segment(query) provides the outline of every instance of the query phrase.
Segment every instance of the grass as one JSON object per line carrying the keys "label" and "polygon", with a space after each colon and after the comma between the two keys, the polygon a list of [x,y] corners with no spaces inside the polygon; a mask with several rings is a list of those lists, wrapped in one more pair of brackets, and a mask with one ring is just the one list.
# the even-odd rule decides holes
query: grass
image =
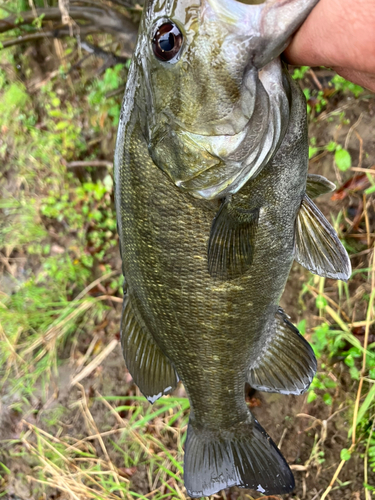
{"label": "grass", "polygon": [[[38,462],[36,474],[27,478],[47,488],[54,488],[68,493],[71,498],[106,498],[110,499],[153,498],[159,499],[171,497],[171,492],[178,498],[183,498],[182,468],[181,463],[183,434],[180,427],[176,427],[176,422],[186,423],[188,404],[186,398],[167,398],[152,408],[144,409],[144,398],[134,396],[121,401],[116,397],[104,397],[97,395],[94,399],[115,422],[110,431],[100,432],[90,411],[90,402],[83,387],[78,384],[79,398],[73,403],[85,425],[87,435],[79,439],[63,432],[57,437],[23,420],[25,432],[20,440],[12,444],[20,447]],[[143,468],[146,464],[151,473],[147,480],[152,495],[143,496],[131,490],[129,479],[137,468]],[[113,463],[108,452],[109,446],[118,452],[117,465]],[[175,442],[171,451],[163,444],[167,437]],[[119,415],[119,411],[131,413],[130,418],[124,419]],[[111,401],[124,403],[117,407],[112,406]],[[153,432],[145,433],[146,426],[152,427]],[[103,458],[98,456],[97,448],[101,450]]]}
{"label": "grass", "polygon": [[[68,499],[185,499],[182,462],[189,406],[187,398],[174,396],[164,397],[151,407],[133,386],[122,364],[110,365],[119,355],[118,335],[122,298],[122,279],[119,267],[111,172],[106,165],[111,161],[122,96],[115,91],[123,86],[127,72],[126,65],[107,69],[101,77],[94,76],[98,63],[93,61],[80,76],[67,73],[77,57],[70,41],[62,46],[66,58],[59,71],[31,95],[27,88],[28,80],[21,82],[15,72],[19,51],[5,51],[5,62],[0,69],[0,158],[4,175],[0,181],[0,266],[0,419],[3,428],[0,432],[0,499],[17,484],[29,490],[34,498],[60,493]],[[319,361],[319,371],[306,397],[307,424],[303,431],[310,447],[300,463],[293,464],[292,468],[306,479],[321,472],[327,464],[329,477],[319,482],[320,498],[338,498],[348,482],[341,479],[347,462],[355,457],[362,461],[366,500],[370,500],[373,489],[369,475],[375,470],[375,357],[373,337],[375,285],[372,194],[363,196],[354,236],[347,204],[342,203],[332,219],[352,257],[354,272],[348,284],[338,283],[304,274],[300,300],[304,319],[298,327],[310,338]],[[324,120],[349,133],[351,126],[346,115],[331,104],[331,100],[343,94],[361,98],[364,92],[341,79],[334,79],[329,91],[306,86],[312,129]],[[312,137],[310,151],[312,164],[328,159],[337,166],[338,175],[352,175],[356,154],[338,134],[324,142],[319,136]],[[328,458],[327,440],[333,426],[343,414],[348,422],[348,431],[333,460]],[[246,491],[217,495],[217,499],[252,498]],[[294,75],[304,83],[311,73],[310,68],[304,68]],[[32,72],[25,57],[21,62],[30,77]],[[358,169],[366,159],[360,149]],[[101,168],[89,167],[95,161],[103,162]],[[76,168],[71,165],[78,161],[87,166]]]}

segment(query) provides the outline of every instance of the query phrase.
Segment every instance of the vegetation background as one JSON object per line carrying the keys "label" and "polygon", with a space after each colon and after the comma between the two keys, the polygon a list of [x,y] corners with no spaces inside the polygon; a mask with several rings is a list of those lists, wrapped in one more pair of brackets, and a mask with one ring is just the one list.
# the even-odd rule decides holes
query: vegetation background
{"label": "vegetation background", "polygon": [[[0,0],[0,497],[7,499],[156,499],[185,499],[182,459],[189,404],[182,389],[150,406],[139,393],[125,367],[118,341],[122,296],[122,281],[113,198],[112,159],[122,97],[142,6],[123,0],[31,0]],[[296,492],[283,498],[299,500],[370,500],[375,488],[375,328],[374,324],[375,272],[374,262],[375,218],[374,206],[375,178],[375,95],[342,79],[327,69],[302,67],[290,71],[305,91],[309,112],[311,172],[323,174],[338,185],[337,193],[319,198],[318,205],[335,226],[352,259],[353,273],[348,285],[312,276],[295,263],[281,304],[314,347],[319,363],[319,371],[308,393],[298,398],[249,392],[247,401],[291,464],[297,483]],[[234,488],[213,496],[217,500],[256,499],[260,495]]]}

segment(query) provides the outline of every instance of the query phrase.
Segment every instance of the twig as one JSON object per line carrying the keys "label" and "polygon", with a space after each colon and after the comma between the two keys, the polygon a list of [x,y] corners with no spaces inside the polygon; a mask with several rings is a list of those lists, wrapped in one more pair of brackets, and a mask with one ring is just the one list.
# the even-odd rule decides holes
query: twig
{"label": "twig", "polygon": [[282,435],[279,442],[277,446],[278,446],[279,450],[281,448],[282,444],[288,429],[286,428],[284,428]]}
{"label": "twig", "polygon": [[93,359],[80,373],[73,378],[71,382],[70,387],[77,384],[82,380],[91,374],[104,360],[115,348],[119,342],[117,339],[113,339],[100,354]]}
{"label": "twig", "polygon": [[370,233],[370,229],[368,213],[367,208],[367,204],[366,195],[364,192],[363,197],[363,207],[365,219],[366,230],[367,240],[367,245],[369,249],[371,244]]}
{"label": "twig", "polygon": [[109,456],[103,440],[96,425],[94,418],[92,416],[88,406],[87,399],[84,387],[78,384],[82,393],[82,407],[86,416],[92,427],[99,435],[98,439],[103,452],[108,463],[109,467],[113,472],[113,476],[116,483],[118,485],[121,498],[126,499],[120,485],[118,477],[118,473],[111,460]]}
{"label": "twig", "polygon": [[316,288],[311,285],[307,285],[310,291],[314,292],[313,294],[315,298],[318,295],[322,295],[325,299],[335,307],[337,308],[340,313],[348,323],[351,323],[351,320],[347,315],[335,301],[328,296],[323,292],[321,292]]}
{"label": "twig", "polygon": [[[138,30],[136,25],[128,18],[121,14],[118,10],[112,9],[95,4],[95,6],[84,6],[71,4],[69,10],[69,14],[72,19],[76,20],[84,21],[95,25],[97,30],[103,31],[131,40],[134,44],[136,39]],[[0,34],[15,28],[33,23],[35,16],[31,11],[26,11],[0,20]],[[48,8],[44,9],[37,9],[37,14],[39,18],[43,15],[42,22],[52,21],[61,22],[61,13],[59,8]]]}
{"label": "twig", "polygon": [[375,165],[374,165],[369,168],[353,167],[351,167],[351,170],[355,172],[359,172],[368,173],[374,175],[375,175]]}
{"label": "twig", "polygon": [[112,64],[125,64],[129,58],[125,57],[117,56],[111,52],[105,50],[86,41],[80,43],[81,48],[88,52],[90,55],[94,55],[102,59],[110,60]]}
{"label": "twig", "polygon": [[341,112],[349,107],[354,105],[357,102],[355,101],[348,103],[340,107],[335,109],[335,110],[325,114],[323,113],[318,116],[317,121],[322,121],[328,118],[333,115],[337,115],[341,113]]}
{"label": "twig", "polygon": [[117,274],[119,274],[119,271],[115,270],[108,273],[107,273],[100,277],[95,280],[77,295],[73,300],[78,301],[84,297],[90,290],[103,281]]}
{"label": "twig", "polygon": [[324,151],[318,155],[314,157],[309,160],[309,163],[314,163],[318,161],[322,158],[326,156],[328,153],[328,151]]}
{"label": "twig", "polygon": [[320,489],[314,496],[311,500],[316,500],[320,493],[321,493],[322,489]]}
{"label": "twig", "polygon": [[[330,483],[326,490],[324,492],[320,499],[320,500],[324,500],[330,492],[342,469],[346,461],[347,460],[342,460],[337,468],[335,473],[332,478]],[[349,450],[349,453],[354,448],[353,444],[352,446]]]}
{"label": "twig", "polygon": [[355,131],[355,133],[359,142],[360,146],[359,153],[358,168],[361,168],[362,164],[363,156],[363,140],[361,136],[359,135],[357,131]]}
{"label": "twig", "polygon": [[91,160],[93,161],[87,160],[89,161],[75,161],[67,163],[66,166],[68,168],[89,167],[104,167],[111,168],[113,167],[113,163],[105,160]]}
{"label": "twig", "polygon": [[[2,42],[2,48],[8,48],[12,46],[23,44],[29,42],[35,41],[46,38],[58,38],[65,37],[70,35],[69,31],[65,29],[58,29],[60,30],[47,31],[43,31],[31,34],[18,37],[19,38],[9,40]],[[100,29],[94,26],[86,26],[83,30],[85,35],[92,34],[100,31]]]}
{"label": "twig", "polygon": [[363,117],[364,113],[365,112],[362,112],[359,117],[357,121],[351,126],[347,134],[344,145],[344,148],[347,149],[351,135],[354,130],[360,123]]}
{"label": "twig", "polygon": [[125,86],[121,87],[112,91],[111,91],[104,95],[106,99],[112,97],[117,96],[115,95],[123,94],[125,90]]}
{"label": "twig", "polygon": [[375,297],[375,251],[373,251],[372,274],[372,289],[368,306],[366,318],[366,325],[364,342],[363,351],[363,355],[361,375],[358,388],[353,417],[352,436],[352,446],[356,445],[355,444],[356,438],[356,433],[357,421],[359,406],[364,378],[366,370],[367,349],[369,336],[370,325],[371,321],[371,317],[373,313],[373,308]]}
{"label": "twig", "polygon": [[140,445],[146,453],[146,454],[150,455],[150,451],[148,447],[146,446],[141,437],[134,429],[132,429],[128,422],[125,421],[115,410],[109,402],[105,400],[101,394],[96,390],[99,399],[108,409],[114,416],[118,422],[122,427],[122,429],[126,429],[129,430],[135,440],[137,440]]}
{"label": "twig", "polygon": [[[364,377],[366,370],[366,362],[369,331],[375,296],[375,250],[373,254],[372,273],[372,290],[367,311],[366,320],[367,321],[365,335],[361,376],[359,383],[354,410],[352,432],[352,444],[348,451],[351,452],[355,448],[356,440],[356,432],[358,413]],[[331,490],[343,467],[346,461],[342,459],[328,487],[323,494],[320,500],[324,500]]]}
{"label": "twig", "polygon": [[319,91],[323,90],[323,88],[316,75],[314,71],[310,68],[309,73],[311,76]]}
{"label": "twig", "polygon": [[[367,471],[368,463],[368,453],[373,432],[374,432],[375,424],[375,416],[373,416],[373,422],[369,436],[366,445],[364,460],[364,482],[366,486],[367,483],[368,485],[368,469]],[[367,488],[365,487],[365,492],[366,500],[371,500],[371,495]]]}

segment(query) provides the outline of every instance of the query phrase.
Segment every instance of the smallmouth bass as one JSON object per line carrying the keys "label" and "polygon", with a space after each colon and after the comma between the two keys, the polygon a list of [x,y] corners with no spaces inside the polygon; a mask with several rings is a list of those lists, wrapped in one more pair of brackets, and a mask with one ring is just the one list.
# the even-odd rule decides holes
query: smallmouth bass
{"label": "smallmouth bass", "polygon": [[145,6],[122,107],[115,157],[116,206],[125,284],[125,295],[121,331],[125,362],[136,384],[151,403],[174,389],[180,379],[184,383],[191,405],[184,464],[184,479],[188,494],[193,497],[207,496],[234,484],[270,495],[290,492],[294,486],[293,475],[278,449],[248,409],[244,395],[245,383],[258,390],[298,395],[307,390],[317,366],[313,351],[278,304],[294,259],[318,275],[347,280],[351,272],[350,261],[333,229],[310,198],[332,190],[334,185],[321,176],[307,174],[308,150],[305,98],[277,57],[318,0],[269,0],[259,5],[246,5],[232,0],[149,0]]}

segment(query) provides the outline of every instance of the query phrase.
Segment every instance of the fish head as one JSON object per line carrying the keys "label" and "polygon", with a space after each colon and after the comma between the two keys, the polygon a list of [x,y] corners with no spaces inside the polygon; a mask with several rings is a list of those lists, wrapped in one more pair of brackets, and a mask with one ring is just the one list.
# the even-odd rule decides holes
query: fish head
{"label": "fish head", "polygon": [[249,0],[249,5],[235,0],[151,0],[146,4],[134,59],[141,75],[142,101],[139,105],[144,111],[144,133],[152,159],[173,181],[177,186],[199,198],[213,199],[238,191],[247,180],[257,174],[268,160],[281,140],[289,119],[289,105],[287,87],[278,57],[289,41],[290,36],[318,0]]}

